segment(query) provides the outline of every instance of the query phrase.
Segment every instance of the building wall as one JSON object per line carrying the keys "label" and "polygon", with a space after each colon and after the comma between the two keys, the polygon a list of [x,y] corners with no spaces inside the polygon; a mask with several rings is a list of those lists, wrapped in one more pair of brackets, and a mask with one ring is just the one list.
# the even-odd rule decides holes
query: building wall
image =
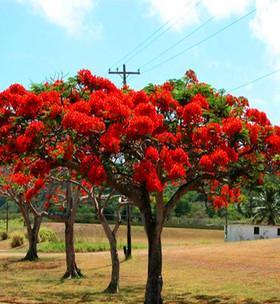
{"label": "building wall", "polygon": [[256,225],[252,225],[234,224],[230,224],[232,225],[228,225],[227,241],[235,241],[250,240],[267,239],[276,238],[280,238],[280,226],[276,226]]}

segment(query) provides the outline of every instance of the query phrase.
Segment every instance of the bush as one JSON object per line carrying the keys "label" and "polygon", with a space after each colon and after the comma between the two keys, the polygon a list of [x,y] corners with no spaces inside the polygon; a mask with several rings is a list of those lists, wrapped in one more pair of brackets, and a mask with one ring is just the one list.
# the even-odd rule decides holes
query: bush
{"label": "bush", "polygon": [[39,242],[56,242],[58,241],[58,237],[56,233],[52,230],[44,227],[42,227],[39,232]]}
{"label": "bush", "polygon": [[20,233],[16,233],[12,235],[11,246],[13,248],[19,247],[23,245],[24,243],[24,235]]}
{"label": "bush", "polygon": [[8,238],[9,237],[7,232],[0,232],[0,240],[2,241],[3,240],[7,240]]}
{"label": "bush", "polygon": [[[93,243],[79,240],[75,242],[75,251],[84,253],[85,252],[95,252],[108,251],[110,250],[110,246],[107,242]],[[48,242],[39,244],[38,249],[39,252],[54,253],[65,252],[65,242],[61,241],[56,241],[58,242]],[[145,245],[139,244],[133,244],[133,249],[145,249],[146,247]],[[118,245],[118,249],[122,250],[124,245],[121,243],[119,244]]]}

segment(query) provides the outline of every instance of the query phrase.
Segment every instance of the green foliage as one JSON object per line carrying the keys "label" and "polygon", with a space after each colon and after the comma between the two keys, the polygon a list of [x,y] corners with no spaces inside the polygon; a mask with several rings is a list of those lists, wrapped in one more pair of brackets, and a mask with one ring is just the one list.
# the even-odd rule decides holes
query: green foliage
{"label": "green foliage", "polygon": [[[81,240],[77,240],[75,243],[75,251],[78,252],[94,252],[109,251],[110,247],[108,243],[104,242],[92,243],[87,241]],[[40,243],[38,246],[38,251],[40,252],[53,253],[65,252],[65,242],[61,241],[58,241],[54,242],[50,242]],[[142,249],[146,248],[146,246],[141,244],[133,244],[133,249]],[[119,250],[123,249],[124,244],[119,244],[118,247]]]}
{"label": "green foliage", "polygon": [[12,234],[11,243],[11,247],[14,248],[22,246],[24,244],[24,240],[25,240],[24,234],[17,232],[16,232]]}
{"label": "green foliage", "polygon": [[58,237],[56,233],[52,230],[44,227],[42,227],[39,232],[39,242],[54,242],[58,241]]}
{"label": "green foliage", "polygon": [[[10,219],[9,222],[9,231],[15,231],[21,229],[23,226],[23,218],[18,216],[21,216],[18,214],[11,214],[9,215],[17,218]],[[0,219],[0,230],[3,231],[5,230],[6,224],[5,216],[3,216],[3,219]]]}
{"label": "green foliage", "polygon": [[239,206],[239,210],[243,215],[247,217],[252,218],[253,222],[259,224],[263,223],[267,224],[272,225],[279,223],[280,219],[280,178],[276,176],[265,176],[263,185],[250,185],[250,188],[244,190],[244,202]]}
{"label": "green foliage", "polygon": [[201,83],[197,84],[195,84],[187,88],[187,82],[186,78],[181,78],[183,79],[175,80],[174,79],[170,80],[170,82],[174,87],[174,89],[172,93],[174,98],[180,102],[180,104],[184,105],[188,103],[196,94],[200,94],[206,97],[210,97],[212,93],[213,90],[210,85]]}

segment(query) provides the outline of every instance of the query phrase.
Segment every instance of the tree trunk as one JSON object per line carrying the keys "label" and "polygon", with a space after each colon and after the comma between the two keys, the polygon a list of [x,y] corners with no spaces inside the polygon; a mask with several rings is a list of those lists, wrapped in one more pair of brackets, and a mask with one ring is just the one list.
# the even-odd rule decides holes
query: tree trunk
{"label": "tree trunk", "polygon": [[119,282],[120,268],[119,255],[118,257],[117,244],[116,237],[114,233],[111,233],[111,236],[109,240],[110,246],[111,259],[112,265],[111,276],[111,280],[108,286],[105,290],[104,292],[107,293],[113,293],[111,294],[118,293],[119,291]]}
{"label": "tree trunk", "polygon": [[146,229],[148,240],[148,276],[146,285],[145,300],[145,304],[162,304],[163,302],[161,295],[162,288],[163,284],[162,273],[162,259],[161,236],[161,230],[162,229],[158,230],[155,223],[146,223]]}
{"label": "tree trunk", "polygon": [[29,248],[27,253],[24,259],[22,260],[33,261],[38,260],[37,248],[38,238],[40,228],[42,220],[42,218],[40,217],[35,216],[34,219],[33,229],[27,229],[27,232],[29,244]]}
{"label": "tree trunk", "polygon": [[119,225],[117,225],[116,229],[112,230],[109,225],[104,215],[101,211],[102,210],[97,210],[98,212],[98,217],[101,224],[103,228],[105,234],[109,242],[110,246],[110,250],[112,266],[111,273],[111,278],[110,282],[108,286],[104,291],[106,293],[110,293],[114,294],[119,292],[119,285],[120,265],[119,258],[117,248],[117,240],[116,235]]}
{"label": "tree trunk", "polygon": [[67,279],[78,278],[82,277],[82,274],[80,270],[77,266],[76,264],[76,260],[74,244],[74,224],[73,220],[70,218],[65,221],[65,237],[66,257],[66,264],[67,268],[66,272],[63,277],[63,279]]}
{"label": "tree trunk", "polygon": [[42,217],[36,216],[34,214],[34,220],[33,227],[30,219],[29,212],[30,211],[28,206],[26,202],[25,203],[21,196],[19,197],[18,206],[20,211],[23,217],[25,226],[26,226],[27,235],[29,243],[29,247],[28,251],[26,255],[22,260],[25,261],[34,261],[38,260],[37,247],[38,240],[38,236],[42,220]]}

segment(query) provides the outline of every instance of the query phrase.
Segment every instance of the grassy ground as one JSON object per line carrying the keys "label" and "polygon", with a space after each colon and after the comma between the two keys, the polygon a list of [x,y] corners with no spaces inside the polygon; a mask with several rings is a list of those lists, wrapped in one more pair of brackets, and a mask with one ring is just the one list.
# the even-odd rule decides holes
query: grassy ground
{"label": "grassy ground", "polygon": [[[217,303],[225,304],[238,303],[246,304],[263,303],[280,303],[280,265],[279,260],[280,240],[266,240],[236,243],[224,243],[221,231],[182,229],[169,228],[164,231],[163,241],[164,255],[164,293],[165,303],[191,304],[198,303],[212,304]],[[123,255],[121,251],[121,290],[119,295],[115,296],[106,295],[102,293],[108,283],[110,272],[110,258],[108,252],[90,253],[81,253],[77,254],[78,263],[86,277],[80,280],[61,282],[60,278],[65,269],[64,254],[41,254],[41,260],[34,263],[18,261],[24,254],[20,251],[0,252],[0,303],[47,303],[51,304],[60,303],[135,303],[143,303],[147,261],[146,250],[141,249],[133,251],[133,259],[127,262],[123,262]],[[96,225],[77,225],[76,234],[80,237],[82,232],[92,240],[101,242],[103,237],[100,227]],[[142,227],[133,227],[133,241],[139,244],[146,244]],[[49,225],[59,234],[63,234],[63,226],[58,224]],[[121,226],[120,239],[125,239],[125,229]]]}

